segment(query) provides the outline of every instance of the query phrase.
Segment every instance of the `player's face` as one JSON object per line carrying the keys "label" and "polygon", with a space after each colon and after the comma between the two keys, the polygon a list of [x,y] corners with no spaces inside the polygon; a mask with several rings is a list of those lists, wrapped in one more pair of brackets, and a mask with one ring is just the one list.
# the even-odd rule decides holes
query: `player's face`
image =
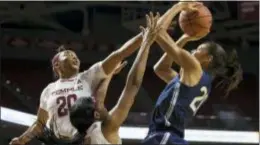
{"label": "player's face", "polygon": [[61,51],[60,57],[62,61],[60,61],[64,64],[62,65],[67,65],[64,67],[70,67],[75,69],[77,70],[78,68],[79,70],[80,62],[76,54],[74,54],[76,53],[70,50],[66,50],[62,52]]}
{"label": "player's face", "polygon": [[74,51],[69,50],[65,50],[65,51],[60,52],[59,57],[59,69],[62,74],[67,76],[72,75],[73,75],[79,71],[80,63],[80,62],[77,56]]}
{"label": "player's face", "polygon": [[202,45],[198,46],[198,48],[192,51],[192,55],[196,57],[199,62],[203,65],[206,64],[208,65],[212,59],[212,56],[209,55],[208,50],[207,44],[200,44]]}

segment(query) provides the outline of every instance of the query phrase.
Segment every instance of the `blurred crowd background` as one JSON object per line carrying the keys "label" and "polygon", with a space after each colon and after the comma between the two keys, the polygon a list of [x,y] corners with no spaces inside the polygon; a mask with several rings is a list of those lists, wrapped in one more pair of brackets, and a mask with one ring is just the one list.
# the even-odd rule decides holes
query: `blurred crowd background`
{"label": "blurred crowd background", "polygon": [[[82,70],[86,69],[94,63],[105,58],[109,53],[118,48],[129,39],[139,33],[139,25],[145,24],[144,15],[150,11],[163,13],[175,3],[170,1],[166,2],[161,1],[147,2],[143,1],[137,2],[125,2],[0,2],[0,37],[1,59],[1,106],[21,111],[32,114],[36,114],[41,91],[49,83],[55,80],[52,71],[50,60],[55,53],[58,46],[63,45],[77,52],[82,62]],[[221,1],[216,2],[210,1],[204,2],[212,12],[214,21],[211,33],[201,41],[213,40],[220,43],[225,47],[230,47],[234,48],[238,51],[239,59],[244,71],[243,80],[237,89],[231,93],[225,99],[222,87],[214,88],[213,89],[207,102],[202,106],[197,115],[189,124],[187,128],[192,129],[230,130],[243,131],[259,131],[259,95],[258,97],[259,86],[259,1],[236,1],[231,2]],[[146,72],[144,78],[143,84],[140,90],[126,122],[124,126],[147,126],[153,106],[159,94],[165,85],[154,73],[152,67],[163,53],[156,43],[152,47]],[[123,88],[128,70],[132,63],[119,75],[114,78],[109,88],[106,105],[109,109],[115,104]],[[11,138],[18,135],[24,131],[26,127],[1,121],[0,130],[0,145],[7,145]],[[168,31],[176,41],[182,35],[181,29],[177,26]],[[189,50],[196,47],[200,42],[189,43],[185,48]],[[139,142],[138,140],[124,140],[124,143],[134,143]],[[127,59],[132,62],[135,55]],[[38,145],[34,141],[32,145]]]}

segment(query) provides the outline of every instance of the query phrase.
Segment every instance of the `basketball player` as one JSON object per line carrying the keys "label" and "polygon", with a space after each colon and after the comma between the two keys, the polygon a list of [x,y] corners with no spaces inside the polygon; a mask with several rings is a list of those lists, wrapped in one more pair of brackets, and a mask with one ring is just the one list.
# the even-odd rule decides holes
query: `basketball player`
{"label": "basketball player", "polygon": [[113,71],[120,62],[137,50],[140,45],[142,41],[141,33],[137,35],[125,43],[120,49],[116,50],[110,54],[107,58],[102,61],[95,64],[87,70],[83,72],[79,73],[80,61],[77,56],[73,51],[69,50],[63,50],[58,53],[53,57],[52,62],[53,70],[59,78],[58,80],[54,82],[49,84],[43,91],[41,95],[39,108],[36,122],[24,133],[19,137],[14,139],[9,143],[12,145],[23,145],[27,143],[32,139],[43,135],[44,126],[50,129],[51,122],[55,121],[53,127],[53,132],[56,138],[61,139],[68,140],[72,140],[75,136],[77,134],[77,130],[71,125],[69,118],[69,109],[74,103],[78,98],[91,96],[95,90],[97,85]]}
{"label": "basketball player", "polygon": [[[97,92],[96,97],[97,95],[96,101],[92,98],[84,98],[78,99],[71,109],[70,114],[71,123],[77,128],[79,132],[83,134],[86,133],[85,144],[122,144],[121,140],[119,136],[119,129],[122,124],[125,120],[131,107],[134,102],[135,97],[141,85],[146,66],[149,51],[150,47],[154,40],[158,30],[156,26],[156,23],[159,17],[159,13],[155,18],[153,15],[147,16],[147,29],[142,28],[143,39],[141,47],[133,64],[133,65],[128,74],[125,86],[117,103],[113,109],[108,113],[104,105],[104,101],[109,83],[111,79],[112,75],[102,83]],[[97,121],[94,123],[92,122]]]}
{"label": "basketball player", "polygon": [[[184,132],[185,124],[191,117],[195,115],[197,111],[207,98],[211,90],[211,84],[214,78],[218,76],[223,77],[223,81],[227,84],[227,93],[236,87],[242,79],[242,71],[237,59],[237,56],[235,50],[228,54],[220,45],[214,42],[207,42],[202,44],[195,50],[191,53],[181,48],[189,41],[195,41],[201,39],[204,35],[191,37],[184,34],[176,43],[172,39],[168,34],[165,29],[160,29],[157,36],[156,41],[165,52],[166,52],[154,67],[155,72],[161,79],[167,83],[167,85],[160,95],[156,103],[150,123],[147,137],[143,140],[143,144],[161,144],[184,145],[188,144],[184,139]],[[181,67],[179,74],[171,68],[173,62],[174,62]],[[164,25],[166,29],[169,22],[165,21]],[[175,13],[176,13],[183,9],[174,9]],[[169,19],[173,19],[173,15],[168,17]]]}

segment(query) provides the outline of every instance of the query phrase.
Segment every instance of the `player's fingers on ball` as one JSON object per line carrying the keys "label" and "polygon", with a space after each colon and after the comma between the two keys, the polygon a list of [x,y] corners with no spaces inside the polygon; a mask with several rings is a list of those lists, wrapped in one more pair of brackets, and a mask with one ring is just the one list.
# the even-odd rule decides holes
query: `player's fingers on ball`
{"label": "player's fingers on ball", "polygon": [[194,3],[198,6],[204,5],[203,4],[203,3],[198,1],[194,1]]}

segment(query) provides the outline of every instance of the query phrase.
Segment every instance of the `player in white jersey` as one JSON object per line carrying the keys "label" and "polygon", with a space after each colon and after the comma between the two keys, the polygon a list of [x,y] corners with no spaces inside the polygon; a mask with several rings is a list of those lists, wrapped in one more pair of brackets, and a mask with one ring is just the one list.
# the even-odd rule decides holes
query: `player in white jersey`
{"label": "player in white jersey", "polygon": [[38,110],[37,119],[33,125],[24,133],[19,137],[13,139],[10,143],[12,145],[23,145],[27,143],[31,140],[36,137],[43,136],[45,125],[49,129],[51,129],[55,137],[59,140],[73,140],[73,139],[77,133],[76,129],[71,125],[69,118],[69,109],[74,103],[78,98],[84,97],[88,97],[92,96],[96,88],[100,81],[107,77],[107,74],[111,74],[120,63],[127,57],[137,50],[140,45],[142,41],[141,33],[137,35],[128,41],[119,49],[111,53],[108,57],[101,61],[95,64],[87,70],[79,73],[80,61],[77,56],[73,51],[69,50],[63,50],[57,53],[52,60],[53,70],[59,78],[58,80],[54,82],[49,84],[43,91],[41,95],[40,101],[40,105]]}
{"label": "player in white jersey", "polygon": [[154,18],[151,12],[150,16],[151,17],[147,16],[147,27],[145,30],[143,27],[143,42],[131,69],[128,74],[125,86],[117,103],[113,109],[108,112],[104,105],[104,102],[108,86],[112,76],[112,74],[106,79],[103,81],[97,90],[96,98],[79,98],[76,102],[72,107],[70,111],[70,118],[71,122],[78,130],[82,134],[86,134],[84,144],[122,144],[121,140],[119,136],[119,129],[122,124],[125,120],[131,107],[134,102],[135,97],[142,83],[143,78],[147,62],[148,55],[150,47],[155,39],[159,27],[156,27],[156,23],[159,17],[159,14]]}

